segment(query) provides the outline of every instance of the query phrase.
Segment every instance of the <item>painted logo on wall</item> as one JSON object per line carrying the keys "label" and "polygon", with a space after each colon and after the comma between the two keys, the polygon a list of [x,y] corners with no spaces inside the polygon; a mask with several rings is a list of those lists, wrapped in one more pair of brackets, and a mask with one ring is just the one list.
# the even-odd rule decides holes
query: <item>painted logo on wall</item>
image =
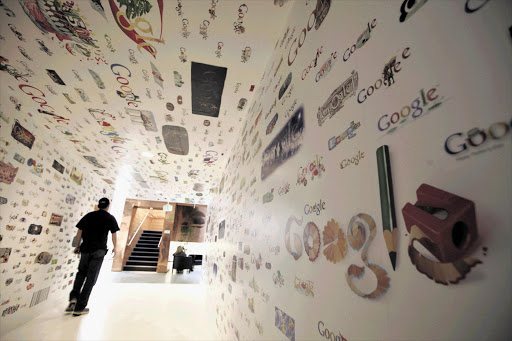
{"label": "painted logo on wall", "polygon": [[358,135],[353,132],[358,129],[361,125],[360,122],[354,123],[354,121],[352,121],[348,129],[346,130],[340,135],[330,138],[328,142],[328,149],[331,150],[333,149],[339,144],[346,138],[350,139]]}
{"label": "painted logo on wall", "polygon": [[353,164],[357,166],[361,160],[362,159],[364,158],[364,152],[359,151],[356,155],[350,158],[345,159],[344,158],[340,164],[340,168],[343,169]]}
{"label": "painted logo on wall", "polygon": [[[370,299],[375,299],[386,293],[389,288],[390,279],[383,268],[375,264],[369,263],[367,256],[370,243],[372,242],[376,235],[376,224],[372,217],[364,213],[359,213],[351,219],[348,229],[348,238],[350,246],[355,250],[360,250],[366,243],[366,245],[362,252],[361,257],[364,263],[374,274],[377,279],[377,284],[375,289],[369,293],[364,293],[358,288],[352,278],[360,279],[365,273],[365,268],[353,264],[349,266],[346,277],[348,283],[353,292],[362,297]],[[367,242],[366,231],[369,231],[370,234]]]}
{"label": "painted logo on wall", "polygon": [[[425,93],[424,89],[420,89],[419,96],[412,101],[410,106],[408,105],[404,106],[400,111],[392,114],[386,114],[380,117],[377,124],[379,131],[387,131],[386,134],[393,134],[397,129],[401,128],[417,119],[425,116],[434,110],[440,107],[444,98],[437,94],[437,88],[433,87]],[[393,124],[394,126],[390,128]]]}
{"label": "painted logo on wall", "polygon": [[325,172],[325,167],[322,163],[323,157],[317,155],[315,160],[303,167],[299,167],[297,174],[297,185],[302,184],[305,186],[307,185],[307,176],[310,175],[312,181],[316,177],[321,177],[322,173]]}
{"label": "painted logo on wall", "polygon": [[[140,7],[140,0],[121,3],[120,7],[127,6],[124,13],[116,4],[114,0],[109,0],[110,7],[117,24],[124,34],[137,44],[138,51],[142,53],[142,48],[151,54],[155,59],[157,54],[157,49],[151,44],[146,41],[146,40],[164,44],[166,42],[162,39],[163,25],[163,16],[164,0],[158,0],[156,1],[158,5],[160,21],[160,34],[158,38],[154,36],[157,32],[153,33],[153,28],[150,22],[141,16],[148,14],[151,10],[153,6],[148,1],[146,5]],[[150,33],[152,36],[142,36],[137,29],[144,33]],[[131,19],[136,19],[134,24]],[[144,25],[140,25],[140,23],[144,23]]]}
{"label": "painted logo on wall", "polygon": [[[466,134],[460,132],[452,134],[445,140],[444,148],[447,153],[451,155],[457,155],[466,151],[473,150],[472,154],[477,155],[491,149],[497,148],[501,145],[495,145],[486,149],[480,146],[485,144],[486,142],[490,142],[500,140],[506,135],[508,134],[512,127],[512,120],[509,122],[496,122],[492,124],[485,130],[476,127],[468,130]],[[467,159],[465,157],[459,159]],[[467,158],[469,158],[468,154]]]}
{"label": "painted logo on wall", "polygon": [[[397,73],[401,71],[400,65],[401,63],[400,61],[396,61],[397,57],[393,56],[390,60],[385,66],[382,75],[376,80],[374,84],[369,86],[368,89],[364,88],[358,93],[357,100],[360,105],[368,99],[374,92],[382,87],[382,84],[389,87],[395,82],[394,77],[394,73]],[[402,53],[402,57],[404,60],[410,57],[410,48],[406,47]]]}
{"label": "painted logo on wall", "polygon": [[276,306],[275,309],[275,326],[291,341],[295,341],[295,320],[289,316],[284,312]]}
{"label": "painted logo on wall", "polygon": [[85,23],[78,11],[74,9],[74,1],[68,1],[64,2],[47,0],[20,0],[19,2],[25,13],[30,19],[42,32],[55,34],[60,41],[67,40],[73,41],[80,44],[85,44],[97,48],[95,41],[91,36],[91,30],[87,28]]}
{"label": "painted logo on wall", "polygon": [[10,163],[5,163],[2,161],[0,161],[0,182],[6,183],[7,184],[11,184],[14,180],[19,169],[19,167],[15,167]]}
{"label": "painted logo on wall", "polygon": [[18,120],[16,120],[12,128],[11,135],[14,139],[30,149],[31,149],[35,141],[35,136],[21,125]]}
{"label": "painted logo on wall", "polygon": [[288,159],[295,155],[302,145],[304,126],[304,108],[301,106],[292,116],[290,119],[263,152],[262,157],[261,179],[263,180],[271,174]]}
{"label": "painted logo on wall", "polygon": [[409,18],[425,4],[428,0],[404,0],[400,8],[400,15],[399,20],[400,22],[404,22]]}
{"label": "painted logo on wall", "polygon": [[344,106],[344,102],[349,98],[355,95],[358,85],[358,74],[354,69],[348,79],[344,81],[341,85],[336,88],[326,101],[322,107],[319,107],[317,115],[318,121],[319,127],[329,118],[330,118],[340,110]]}

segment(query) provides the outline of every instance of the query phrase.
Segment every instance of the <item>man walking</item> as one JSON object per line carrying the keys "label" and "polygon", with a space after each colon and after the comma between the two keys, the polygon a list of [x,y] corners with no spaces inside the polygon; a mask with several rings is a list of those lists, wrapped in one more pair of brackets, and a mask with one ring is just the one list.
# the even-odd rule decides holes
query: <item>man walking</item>
{"label": "man walking", "polygon": [[[109,230],[112,234],[112,240],[114,247],[112,253],[114,254],[116,250],[116,232],[120,230],[114,217],[108,212],[110,201],[106,198],[101,198],[98,205],[99,210],[88,213],[80,220],[76,226],[78,229],[76,237],[76,246],[74,250],[74,254],[80,254],[80,260],[78,269],[73,288],[70,294],[69,304],[65,312],[73,312],[73,316],[79,316],[89,313],[89,309],[86,308],[92,289],[96,282],[103,260],[107,252],[107,239]],[[83,238],[82,245],[79,244]]]}

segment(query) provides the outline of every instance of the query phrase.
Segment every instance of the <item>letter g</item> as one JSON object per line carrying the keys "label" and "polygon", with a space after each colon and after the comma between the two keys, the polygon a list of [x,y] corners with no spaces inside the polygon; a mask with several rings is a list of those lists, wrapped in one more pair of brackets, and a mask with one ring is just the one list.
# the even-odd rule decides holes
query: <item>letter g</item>
{"label": "letter g", "polygon": [[457,145],[460,147],[461,145],[462,147],[463,148],[457,151],[453,151],[449,148],[449,144],[451,140],[452,137],[457,136],[461,136],[464,134],[460,133],[456,133],[451,135],[446,139],[444,147],[446,152],[452,155],[458,154],[459,153],[467,149],[467,145],[465,143]]}
{"label": "letter g", "polygon": [[114,67],[118,66],[123,68],[127,70],[129,72],[128,77],[131,77],[131,71],[127,68],[124,66],[120,64],[112,64],[111,67],[111,69],[114,74],[115,75],[120,76],[120,73],[118,72],[114,72]]}
{"label": "letter g", "polygon": [[367,96],[365,94],[363,99],[361,102],[360,98],[360,94],[362,93],[366,93],[365,92],[366,89],[364,88],[359,92],[358,97],[358,99],[357,99],[360,104],[364,102],[366,100]]}
{"label": "letter g", "polygon": [[384,131],[388,129],[390,125],[389,121],[385,127],[381,128],[381,120],[389,115],[387,114],[386,114],[384,115],[379,119],[378,124],[378,128],[380,131]]}
{"label": "letter g", "polygon": [[322,331],[320,328],[320,324],[322,324],[322,329],[324,325],[325,324],[321,321],[319,321],[318,325],[318,329],[321,336],[324,336],[325,335],[325,331]]}
{"label": "letter g", "polygon": [[296,57],[298,53],[298,47],[299,49],[298,45],[297,48],[295,50],[295,54],[292,61],[290,61],[290,53],[292,49],[293,44],[297,41],[297,38],[295,38],[291,45],[289,52],[288,59],[288,65],[291,66],[296,58]]}

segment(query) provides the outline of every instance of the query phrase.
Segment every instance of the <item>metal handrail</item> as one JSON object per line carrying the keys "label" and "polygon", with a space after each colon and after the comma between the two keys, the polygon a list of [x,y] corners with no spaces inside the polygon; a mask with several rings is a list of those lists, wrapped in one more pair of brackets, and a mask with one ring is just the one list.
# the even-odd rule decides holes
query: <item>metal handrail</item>
{"label": "metal handrail", "polygon": [[129,243],[128,242],[128,246],[131,245],[132,242],[134,238],[137,234],[140,228],[144,222],[149,213],[149,211],[148,211],[142,221],[137,229],[137,230],[133,236],[132,237]]}

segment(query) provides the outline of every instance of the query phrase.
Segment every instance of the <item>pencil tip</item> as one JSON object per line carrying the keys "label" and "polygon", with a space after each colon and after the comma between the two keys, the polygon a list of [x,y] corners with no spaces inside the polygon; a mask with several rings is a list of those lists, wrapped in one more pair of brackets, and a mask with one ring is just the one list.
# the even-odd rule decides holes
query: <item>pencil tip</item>
{"label": "pencil tip", "polygon": [[393,251],[391,252],[389,252],[389,254],[392,266],[394,271],[395,271],[396,267],[396,261],[397,253]]}

